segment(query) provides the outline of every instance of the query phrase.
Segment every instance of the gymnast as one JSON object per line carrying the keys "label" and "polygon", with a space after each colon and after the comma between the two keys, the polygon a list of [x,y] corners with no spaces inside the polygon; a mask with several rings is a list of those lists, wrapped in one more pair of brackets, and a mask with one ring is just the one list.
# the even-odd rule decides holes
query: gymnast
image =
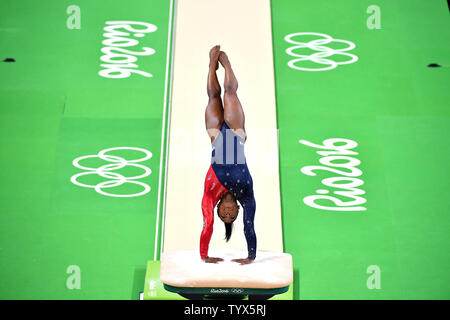
{"label": "gymnast", "polygon": [[[231,260],[242,265],[251,263],[255,260],[257,242],[254,227],[254,218],[256,205],[253,192],[253,181],[247,166],[244,151],[244,144],[247,138],[244,126],[245,119],[243,109],[236,93],[238,84],[226,52],[220,51],[220,46],[216,45],[209,51],[210,61],[207,82],[207,92],[209,99],[205,114],[205,120],[206,128],[212,144],[212,153],[211,164],[205,178],[204,193],[201,204],[204,224],[200,239],[200,256],[205,263],[216,263],[224,260],[221,258],[208,256],[208,249],[213,230],[214,214],[214,208],[217,203],[217,215],[225,224],[225,238],[227,243],[231,236],[233,224],[237,217],[240,208],[237,201],[243,206],[244,232],[247,243],[248,257],[246,258]],[[216,71],[219,67],[219,61],[225,70],[223,107],[221,96],[221,88],[217,78]]]}

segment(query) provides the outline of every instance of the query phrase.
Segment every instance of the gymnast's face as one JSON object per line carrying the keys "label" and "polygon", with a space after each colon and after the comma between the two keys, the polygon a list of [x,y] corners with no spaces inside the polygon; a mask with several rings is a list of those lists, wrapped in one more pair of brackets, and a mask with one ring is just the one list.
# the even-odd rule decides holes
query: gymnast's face
{"label": "gymnast's face", "polygon": [[218,207],[218,214],[220,218],[223,222],[228,223],[234,222],[238,214],[239,208],[236,200],[234,196],[229,193],[227,193],[222,197],[222,201]]}

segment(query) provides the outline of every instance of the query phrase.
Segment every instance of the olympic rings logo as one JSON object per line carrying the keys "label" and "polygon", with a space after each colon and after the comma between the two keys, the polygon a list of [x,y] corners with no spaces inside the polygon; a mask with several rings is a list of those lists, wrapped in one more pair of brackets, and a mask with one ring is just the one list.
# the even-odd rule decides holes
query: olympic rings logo
{"label": "olympic rings logo", "polygon": [[[73,175],[70,179],[72,183],[81,187],[92,188],[98,193],[106,196],[117,197],[135,197],[143,195],[147,193],[151,190],[150,186],[140,181],[134,181],[137,179],[143,178],[151,174],[151,169],[143,165],[136,163],[142,162],[151,158],[153,154],[149,151],[141,148],[129,147],[118,147],[105,149],[94,155],[81,156],[73,160],[72,164],[76,167],[83,170],[88,170],[84,172]],[[102,189],[109,188],[113,188],[126,183],[129,183],[139,185],[143,187],[143,191],[133,194],[121,194],[107,193]],[[142,158],[132,160],[128,160],[121,157],[107,154],[108,152],[121,149],[139,151],[145,154]],[[144,173],[131,177],[124,177],[123,175],[110,171],[120,169],[126,166],[133,166],[144,170]],[[112,179],[93,185],[81,183],[76,180],[82,176],[95,174],[105,178]],[[96,168],[87,167],[79,164],[80,161],[89,158],[98,158],[112,163]]]}
{"label": "olympic rings logo", "polygon": [[[287,54],[297,58],[288,62],[289,68],[305,71],[321,71],[330,70],[336,68],[338,65],[354,63],[358,60],[358,56],[345,52],[355,48],[355,44],[349,41],[338,39],[334,39],[330,36],[325,34],[309,32],[302,33],[295,33],[287,35],[284,39],[285,41],[295,45],[296,46],[291,47],[286,50]],[[311,61],[315,63],[327,65],[326,67],[318,68],[312,68],[300,67],[295,64],[301,61]],[[301,42],[292,40],[293,37],[302,36],[310,36],[308,35],[318,36],[323,38],[306,42]],[[346,43],[349,46],[342,49],[332,49],[323,45],[332,42]],[[293,51],[301,48],[307,48],[318,52],[308,55],[295,54]],[[330,59],[325,59],[333,55],[340,55],[349,57],[351,60],[336,62]]]}
{"label": "olympic rings logo", "polygon": [[243,289],[239,289],[235,288],[230,291],[233,293],[240,294],[244,292],[244,290]]}

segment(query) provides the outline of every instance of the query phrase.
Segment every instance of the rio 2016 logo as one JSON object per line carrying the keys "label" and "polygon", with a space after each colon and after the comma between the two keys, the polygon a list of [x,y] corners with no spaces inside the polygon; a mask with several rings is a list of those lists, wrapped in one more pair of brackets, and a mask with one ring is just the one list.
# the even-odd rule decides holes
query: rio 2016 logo
{"label": "rio 2016 logo", "polygon": [[[356,167],[361,163],[360,160],[350,156],[358,155],[358,153],[351,150],[358,146],[356,142],[349,139],[334,138],[324,140],[322,145],[318,145],[305,140],[299,140],[299,142],[307,146],[322,150],[316,152],[323,157],[318,160],[323,166],[312,165],[301,168],[302,173],[309,176],[317,176],[315,171],[324,170],[341,176],[326,178],[321,181],[324,186],[340,190],[332,192],[336,195],[351,198],[351,201],[343,201],[333,196],[327,195],[330,190],[322,189],[316,190],[316,195],[306,196],[302,201],[307,205],[316,209],[338,211],[364,211],[367,209],[361,205],[366,203],[366,199],[360,196],[366,192],[358,188],[365,183],[362,179],[356,178],[362,175],[362,171]],[[327,200],[332,202],[337,206],[324,206],[317,203],[317,200]]]}
{"label": "rio 2016 logo", "polygon": [[[151,73],[136,69],[140,66],[134,63],[139,59],[135,56],[153,55],[155,50],[148,47],[143,47],[141,51],[134,51],[125,49],[125,47],[132,47],[138,45],[139,41],[130,37],[141,38],[147,33],[155,32],[158,28],[154,25],[146,22],[124,21],[107,21],[104,30],[106,32],[102,35],[106,38],[101,42],[105,46],[100,50],[104,55],[99,58],[104,63],[100,65],[103,69],[99,71],[99,75],[106,78],[112,78],[116,79],[127,78],[133,73],[139,74],[145,77],[152,77]],[[132,26],[139,26],[142,28],[135,28]]]}

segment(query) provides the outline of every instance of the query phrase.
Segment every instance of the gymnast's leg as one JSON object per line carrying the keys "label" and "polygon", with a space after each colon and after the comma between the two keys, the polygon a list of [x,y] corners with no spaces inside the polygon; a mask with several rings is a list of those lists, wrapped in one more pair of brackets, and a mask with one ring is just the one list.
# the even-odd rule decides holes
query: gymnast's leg
{"label": "gymnast's leg", "polygon": [[217,78],[216,71],[218,68],[218,62],[220,51],[220,46],[216,44],[210,51],[210,60],[208,77],[207,82],[207,92],[209,99],[207,107],[205,113],[205,123],[208,134],[212,143],[219,133],[224,119],[224,110],[222,105],[221,92],[221,88]]}
{"label": "gymnast's leg", "polygon": [[224,120],[227,124],[236,134],[240,136],[246,141],[245,122],[245,118],[243,110],[239,99],[237,95],[238,83],[234,73],[227,55],[225,52],[221,51],[219,56],[219,60],[222,65],[225,69],[224,90]]}
{"label": "gymnast's leg", "polygon": [[[207,82],[207,92],[209,99],[205,114],[205,123],[207,131],[212,143],[220,132],[221,126],[224,120],[224,112],[221,97],[221,88],[217,78],[216,71],[218,68],[218,59],[220,52],[220,46],[216,45],[210,51],[210,60],[208,77]],[[222,258],[212,257],[207,256],[202,260],[207,263],[216,263],[224,260]],[[213,215],[213,207],[211,211],[209,214]]]}

